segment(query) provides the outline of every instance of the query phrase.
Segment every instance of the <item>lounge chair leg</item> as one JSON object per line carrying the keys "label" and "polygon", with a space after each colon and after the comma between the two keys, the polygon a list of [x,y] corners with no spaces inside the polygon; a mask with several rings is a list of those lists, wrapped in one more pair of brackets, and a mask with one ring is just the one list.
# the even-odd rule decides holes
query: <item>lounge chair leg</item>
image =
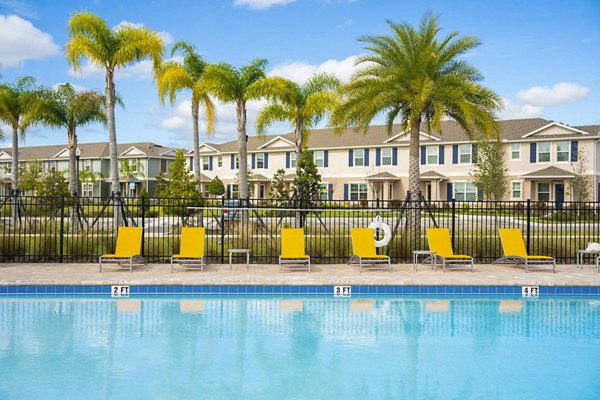
{"label": "lounge chair leg", "polygon": [[173,273],[173,257],[171,257],[170,260],[170,265],[171,273]]}
{"label": "lounge chair leg", "polygon": [[102,272],[102,257],[99,257],[99,272]]}

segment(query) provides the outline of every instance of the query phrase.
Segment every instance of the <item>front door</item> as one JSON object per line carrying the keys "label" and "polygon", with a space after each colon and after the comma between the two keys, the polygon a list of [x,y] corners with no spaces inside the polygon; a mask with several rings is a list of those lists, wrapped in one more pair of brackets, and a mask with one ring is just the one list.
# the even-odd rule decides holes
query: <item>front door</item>
{"label": "front door", "polygon": [[259,198],[261,199],[265,198],[265,185],[261,184],[259,187]]}
{"label": "front door", "polygon": [[556,210],[562,210],[563,205],[564,201],[564,184],[555,184],[555,206]]}
{"label": "front door", "polygon": [[426,192],[427,200],[430,201],[432,200],[432,184],[430,183],[429,182],[426,186]]}

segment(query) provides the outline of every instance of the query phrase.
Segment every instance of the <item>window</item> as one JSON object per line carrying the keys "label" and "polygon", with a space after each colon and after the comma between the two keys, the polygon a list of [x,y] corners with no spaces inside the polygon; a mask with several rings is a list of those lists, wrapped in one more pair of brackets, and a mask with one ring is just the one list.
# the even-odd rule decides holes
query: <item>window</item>
{"label": "window", "polygon": [[163,172],[167,172],[167,160],[165,159],[161,159],[160,162],[160,171]]}
{"label": "window", "polygon": [[458,201],[477,201],[477,189],[475,185],[470,182],[456,182],[454,185],[454,198]]}
{"label": "window", "polygon": [[330,199],[329,198],[329,184],[325,183],[321,183],[320,185],[319,194],[319,199],[322,200],[332,200]]}
{"label": "window", "polygon": [[355,149],[353,152],[353,165],[356,166],[363,166],[365,165],[364,158],[364,149]]}
{"label": "window", "polygon": [[512,143],[511,146],[511,159],[514,160],[519,160],[520,158],[521,148],[521,144],[519,143]]}
{"label": "window", "polygon": [[384,166],[391,166],[392,164],[392,148],[382,148],[381,151],[381,165]]}
{"label": "window", "polygon": [[137,172],[138,168],[138,164],[137,160],[130,160],[128,161],[130,172],[135,173]]}
{"label": "window", "polygon": [[222,168],[223,164],[223,160],[222,156],[218,156],[217,161],[217,166],[218,168]]}
{"label": "window", "polygon": [[206,171],[210,169],[210,161],[208,156],[204,156],[202,157],[201,158],[202,170]]}
{"label": "window", "polygon": [[514,199],[521,199],[521,189],[522,185],[521,182],[512,182],[511,185],[511,198]]}
{"label": "window", "polygon": [[316,166],[319,167],[324,167],[324,151],[314,151],[313,154],[313,160]]}
{"label": "window", "polygon": [[437,146],[426,146],[426,164],[430,165],[433,164],[437,164],[439,163],[438,159],[439,155],[439,147]]}
{"label": "window", "polygon": [[538,183],[537,187],[538,197],[538,201],[550,201],[550,183]]}
{"label": "window", "polygon": [[265,161],[264,163],[265,158],[265,154],[263,153],[259,153],[255,155],[256,167],[258,169],[264,169],[265,167]]}
{"label": "window", "polygon": [[294,152],[290,152],[290,166],[291,168],[295,168],[297,167],[296,158],[296,153]]}
{"label": "window", "polygon": [[94,193],[94,184],[92,183],[83,183],[82,185],[82,189],[83,193],[82,193],[84,197],[93,197]]}
{"label": "window", "polygon": [[550,143],[548,142],[541,142],[543,143],[538,143],[537,148],[537,158],[538,162],[550,162]]}
{"label": "window", "polygon": [[462,144],[458,146],[459,163],[462,164],[466,164],[471,163],[472,157],[472,148],[471,144]]}
{"label": "window", "polygon": [[83,170],[87,172],[92,172],[92,160],[86,159],[87,160],[83,160]]}
{"label": "window", "polygon": [[237,155],[235,155],[235,169],[239,169],[239,156]]}
{"label": "window", "polygon": [[237,184],[232,184],[231,187],[231,198],[234,199],[238,199],[239,197],[239,185]]}
{"label": "window", "polygon": [[557,159],[556,157],[557,162],[566,162],[570,161],[570,142],[568,141],[560,141],[562,142],[557,142]]}
{"label": "window", "polygon": [[350,184],[350,200],[367,200],[368,196],[367,185],[366,183],[358,183],[356,184]]}

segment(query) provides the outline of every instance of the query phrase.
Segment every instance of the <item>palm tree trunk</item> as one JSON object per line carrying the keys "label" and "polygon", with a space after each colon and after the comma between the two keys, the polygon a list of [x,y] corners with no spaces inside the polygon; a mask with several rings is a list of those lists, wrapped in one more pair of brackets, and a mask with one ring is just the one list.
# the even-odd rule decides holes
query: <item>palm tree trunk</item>
{"label": "palm tree trunk", "polygon": [[[298,177],[301,173],[300,162],[304,146],[303,124],[303,120],[301,117],[297,117],[295,123],[295,144],[296,150],[296,176]],[[304,215],[302,211],[296,211],[296,227],[302,227],[303,217]],[[309,207],[305,205],[301,202],[297,202],[299,208]],[[297,197],[299,197],[298,188],[295,188],[295,193]]]}
{"label": "palm tree trunk", "polygon": [[75,126],[68,126],[68,143],[67,147],[69,152],[69,191],[72,195],[76,193],[79,195],[78,181],[77,172],[77,162],[76,157],[77,141],[76,130]]}
{"label": "palm tree trunk", "polygon": [[12,131],[12,189],[15,195],[12,209],[13,226],[16,230],[19,228],[18,207],[19,203],[18,194],[18,176],[19,178],[18,163],[18,122],[13,124]]}
{"label": "palm tree trunk", "polygon": [[114,70],[107,67],[106,72],[106,88],[105,88],[107,120],[109,143],[109,152],[110,172],[111,190],[116,196],[113,209],[115,227],[121,226],[121,217],[120,208],[117,206],[121,200],[120,198],[119,171],[118,166],[117,145],[115,119],[115,99],[114,74]]}
{"label": "palm tree trunk", "polygon": [[420,249],[421,225],[420,194],[420,148],[419,144],[420,140],[420,120],[411,121],[410,133],[409,156],[409,183],[408,187],[411,197],[411,201],[407,221],[407,226],[408,230],[407,234],[409,238],[409,249],[415,250]]}
{"label": "palm tree trunk", "polygon": [[199,105],[192,98],[192,103],[191,107],[193,123],[193,163],[194,177],[197,182],[197,190],[201,193],[201,186],[200,182],[201,178],[200,162],[199,147]]}
{"label": "palm tree trunk", "polygon": [[241,100],[236,103],[236,110],[238,126],[237,128],[238,132],[238,146],[239,168],[239,188],[240,198],[244,199],[248,199],[249,190],[248,189],[248,178],[247,155],[247,146],[246,123],[247,122],[245,101]]}

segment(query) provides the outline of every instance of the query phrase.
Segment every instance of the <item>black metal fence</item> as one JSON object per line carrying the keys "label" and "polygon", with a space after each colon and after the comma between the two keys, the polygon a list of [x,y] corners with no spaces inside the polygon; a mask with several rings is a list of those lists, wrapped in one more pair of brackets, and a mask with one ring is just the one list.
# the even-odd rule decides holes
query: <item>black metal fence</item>
{"label": "black metal fence", "polygon": [[[351,232],[352,227],[367,227],[378,215],[391,229],[391,240],[379,252],[389,255],[395,263],[412,262],[412,250],[427,249],[426,228],[432,226],[449,227],[455,252],[474,256],[478,263],[489,263],[503,255],[497,229],[505,227],[514,227],[522,230],[529,253],[554,256],[558,263],[575,263],[578,249],[584,249],[589,241],[600,241],[600,202],[567,202],[560,204],[531,201],[468,202],[372,201],[315,201],[310,204],[282,205],[273,200],[255,199],[244,201],[226,199],[194,201],[188,199],[148,198],[81,198],[20,196],[16,197],[0,197],[0,262],[96,262],[99,255],[113,252],[118,225],[135,225],[144,227],[143,255],[149,263],[164,263],[179,250],[181,226],[204,226],[206,230],[206,250],[209,263],[227,263],[229,248],[250,248],[252,263],[276,263],[280,252],[280,232],[282,227],[304,227],[306,251],[314,263],[346,263],[352,255]],[[406,229],[411,215],[419,219],[418,229]]]}

